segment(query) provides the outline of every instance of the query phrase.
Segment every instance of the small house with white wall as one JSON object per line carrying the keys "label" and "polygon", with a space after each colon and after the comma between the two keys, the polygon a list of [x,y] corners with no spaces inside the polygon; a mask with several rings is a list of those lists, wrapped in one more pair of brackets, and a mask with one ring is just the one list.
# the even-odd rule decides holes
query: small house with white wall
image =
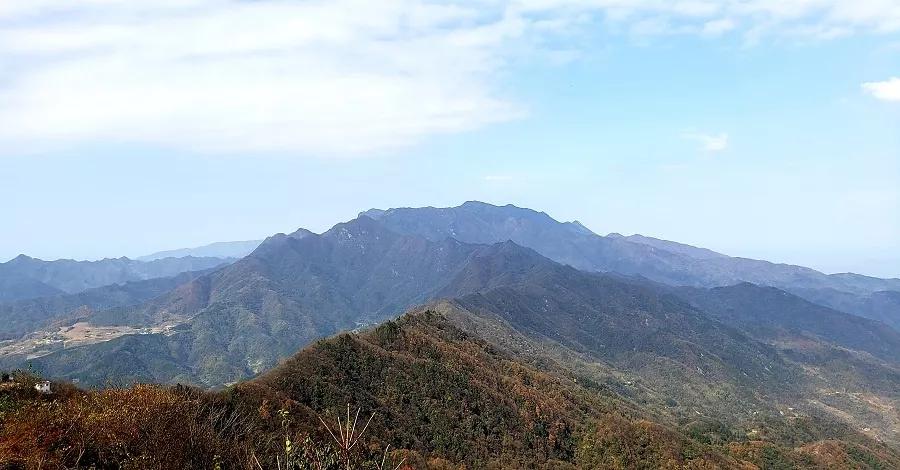
{"label": "small house with white wall", "polygon": [[51,383],[48,381],[45,381],[38,383],[35,385],[35,389],[40,393],[45,394],[50,394],[51,392]]}

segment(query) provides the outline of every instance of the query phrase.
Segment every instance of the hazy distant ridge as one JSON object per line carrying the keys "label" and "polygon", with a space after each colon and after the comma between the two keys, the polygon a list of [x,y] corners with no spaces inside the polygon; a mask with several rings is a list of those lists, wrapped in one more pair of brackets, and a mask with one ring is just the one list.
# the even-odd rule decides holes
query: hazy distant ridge
{"label": "hazy distant ridge", "polygon": [[259,246],[262,240],[250,240],[246,241],[217,242],[198,247],[177,249],[162,251],[138,257],[137,260],[142,261],[150,261],[167,258],[178,258],[190,256],[197,257],[236,258],[242,258],[246,256]]}

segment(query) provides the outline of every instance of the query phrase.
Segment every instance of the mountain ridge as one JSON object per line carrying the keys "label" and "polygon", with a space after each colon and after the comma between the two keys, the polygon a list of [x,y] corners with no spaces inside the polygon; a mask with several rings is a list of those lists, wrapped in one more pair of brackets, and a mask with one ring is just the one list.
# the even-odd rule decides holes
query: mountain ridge
{"label": "mountain ridge", "polygon": [[[605,237],[568,222],[559,222],[545,213],[511,205],[499,206],[478,202],[468,202],[460,206],[443,208],[427,207],[422,208],[376,209],[364,212],[374,216],[394,230],[403,233],[415,233],[431,239],[438,239],[449,236],[471,243],[493,243],[510,239],[558,262],[588,271],[611,272],[642,277],[667,284],[700,287],[726,286],[744,282],[781,288],[813,302],[861,316],[884,321],[900,331],[900,308],[880,312],[875,310],[868,298],[875,292],[900,290],[900,279],[884,279],[855,274],[826,274],[806,267],[724,255],[707,249],[638,235],[627,237],[615,234]],[[891,305],[891,300],[886,298],[880,304]]]}
{"label": "mountain ridge", "polygon": [[135,259],[139,261],[152,261],[167,258],[181,258],[190,256],[197,257],[232,258],[242,258],[254,250],[263,240],[247,240],[245,241],[215,242],[201,246],[160,251],[149,254],[136,257]]}
{"label": "mountain ridge", "polygon": [[60,292],[34,288],[0,291],[0,298],[7,300],[21,300],[49,295],[56,293],[74,294],[85,290],[114,284],[173,276],[183,272],[203,270],[220,266],[229,263],[231,259],[189,257],[179,258],[168,258],[145,262],[130,259],[126,257],[104,259],[97,261],[79,261],[68,259],[46,261],[24,255],[20,255],[5,263],[0,263],[0,286],[9,285],[11,289],[15,289],[16,284],[26,283],[50,286]]}

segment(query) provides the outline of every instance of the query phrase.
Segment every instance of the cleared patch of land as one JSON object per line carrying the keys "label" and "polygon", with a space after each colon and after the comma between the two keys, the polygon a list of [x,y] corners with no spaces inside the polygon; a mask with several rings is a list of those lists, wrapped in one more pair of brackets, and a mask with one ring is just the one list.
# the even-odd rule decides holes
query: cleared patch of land
{"label": "cleared patch of land", "polygon": [[11,356],[24,356],[28,359],[32,359],[46,355],[58,350],[108,341],[125,335],[161,333],[166,334],[179,323],[166,323],[149,327],[115,326],[105,326],[93,325],[87,322],[78,322],[72,325],[59,327],[55,330],[39,331],[17,340],[11,340],[0,342],[0,357]]}

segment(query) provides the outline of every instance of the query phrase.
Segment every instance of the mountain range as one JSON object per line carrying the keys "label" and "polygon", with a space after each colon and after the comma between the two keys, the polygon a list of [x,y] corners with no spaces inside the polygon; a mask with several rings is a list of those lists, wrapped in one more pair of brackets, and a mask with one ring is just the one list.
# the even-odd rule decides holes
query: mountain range
{"label": "mountain range", "polygon": [[10,261],[0,264],[0,302],[11,301],[65,294],[72,294],[93,288],[135,281],[174,276],[183,272],[202,270],[224,265],[234,260],[211,257],[200,257],[164,258],[146,262],[133,260],[126,257],[96,261],[83,261],[67,260],[45,261],[24,255],[20,255]]}
{"label": "mountain range", "polygon": [[464,242],[475,243],[493,243],[509,240],[530,248],[553,260],[582,270],[608,272],[640,276],[667,284],[703,287],[726,286],[744,282],[781,288],[813,301],[856,314],[881,320],[900,328],[900,315],[879,313],[885,311],[869,306],[879,301],[889,304],[886,311],[897,313],[900,309],[892,292],[900,291],[900,279],[882,279],[849,273],[828,275],[805,267],[728,256],[705,249],[638,235],[626,237],[616,234],[601,237],[577,222],[560,223],[544,213],[509,205],[500,207],[478,202],[467,202],[458,207],[373,210],[364,213],[400,233],[417,234],[433,240],[449,236]]}
{"label": "mountain range", "polygon": [[228,259],[236,259],[241,258],[251,253],[263,240],[250,240],[247,241],[217,242],[193,248],[186,248],[163,251],[137,257],[137,261],[153,261],[168,258],[201,257],[206,257]]}
{"label": "mountain range", "polygon": [[[528,449],[519,465],[537,461],[577,462],[591,426],[614,418],[591,411],[602,407],[619,410],[624,427],[635,419],[650,419],[659,434],[671,433],[680,446],[748,441],[768,441],[785,461],[801,462],[825,444],[831,441],[847,455],[860,444],[880,462],[893,463],[900,440],[900,281],[849,274],[827,275],[808,268],[726,256],[709,250],[643,236],[597,235],[578,222],[561,223],[540,211],[468,201],[460,207],[370,210],[319,235],[303,229],[266,238],[247,257],[210,266],[195,267],[196,257],[155,260],[184,268],[173,276],[83,288],[89,283],[61,268],[20,269],[6,279],[31,280],[69,294],[45,292],[38,298],[1,303],[0,366],[27,366],[48,377],[79,380],[82,384],[181,383],[225,389],[231,409],[287,400],[307,415],[350,400],[361,406],[392,410],[375,424],[380,440],[481,468],[498,455],[513,456],[522,450],[494,440],[504,428]],[[738,468],[742,458],[734,443],[730,448],[710,448],[700,461]],[[451,413],[453,403],[480,403],[490,424]],[[480,368],[499,368],[504,385],[491,384]],[[523,394],[508,403],[500,391],[507,386]],[[569,397],[552,405],[541,393]],[[540,409],[523,421],[523,407]]]}

